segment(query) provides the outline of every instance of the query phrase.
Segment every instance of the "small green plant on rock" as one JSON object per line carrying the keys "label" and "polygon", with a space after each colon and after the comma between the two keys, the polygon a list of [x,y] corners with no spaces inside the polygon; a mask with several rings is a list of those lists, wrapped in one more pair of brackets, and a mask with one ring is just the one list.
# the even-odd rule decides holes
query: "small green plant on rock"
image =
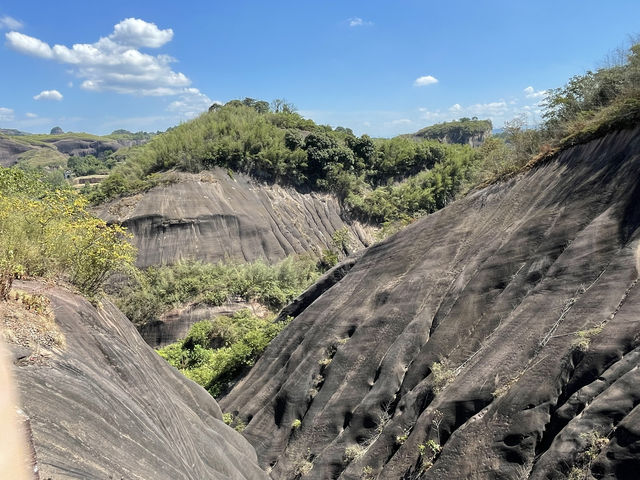
{"label": "small green plant on rock", "polygon": [[299,453],[297,457],[293,462],[296,478],[299,477],[305,476],[313,469],[313,465],[312,461],[314,457],[310,449],[307,449],[306,455]]}
{"label": "small green plant on rock", "polygon": [[586,449],[584,450],[577,456],[575,464],[569,472],[568,477],[569,480],[585,480],[591,477],[590,472],[593,461],[597,458],[600,453],[609,443],[609,439],[607,436],[596,430],[592,430],[592,431],[580,434],[580,438],[586,441]]}
{"label": "small green plant on rock", "polygon": [[223,422],[227,425],[231,425],[233,423],[234,417],[232,413],[223,413],[222,418]]}
{"label": "small green plant on rock", "polygon": [[294,431],[300,428],[301,426],[301,421],[300,419],[296,419],[292,422],[291,427]]}
{"label": "small green plant on rock", "polygon": [[433,440],[429,440],[424,443],[419,445],[418,448],[420,454],[421,462],[421,470],[425,471],[432,467],[435,460],[440,453],[442,448],[440,444]]}
{"label": "small green plant on rock", "polygon": [[602,332],[603,326],[601,325],[590,329],[582,330],[575,333],[577,338],[573,341],[572,346],[576,349],[582,352],[586,352],[588,349],[593,338]]}
{"label": "small green plant on rock", "polygon": [[446,359],[439,362],[434,362],[431,368],[433,391],[435,395],[441,392],[447,385],[453,381],[456,375],[455,370],[450,367],[449,363]]}
{"label": "small green plant on rock", "polygon": [[362,472],[361,479],[364,480],[372,480],[374,477],[374,472],[372,467],[370,466],[367,466],[363,467]]}
{"label": "small green plant on rock", "polygon": [[343,460],[344,464],[348,464],[353,461],[360,457],[364,452],[363,447],[359,445],[351,445],[346,448],[343,456]]}

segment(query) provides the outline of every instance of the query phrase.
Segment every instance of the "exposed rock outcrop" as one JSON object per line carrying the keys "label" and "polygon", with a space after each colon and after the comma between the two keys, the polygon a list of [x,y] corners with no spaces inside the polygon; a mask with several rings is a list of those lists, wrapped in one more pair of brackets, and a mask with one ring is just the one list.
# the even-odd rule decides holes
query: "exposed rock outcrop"
{"label": "exposed rock outcrop", "polygon": [[181,375],[147,346],[127,318],[106,300],[97,309],[84,299],[63,289],[30,282],[16,282],[15,286],[23,290],[43,294],[51,299],[56,322],[67,340],[64,351],[55,350],[44,355],[42,351],[24,352],[24,348],[13,348],[16,362],[14,370],[19,389],[22,408],[27,416],[40,478],[151,479],[266,479],[266,474],[257,466],[255,452],[245,439],[222,422],[220,408],[206,391]]}
{"label": "exposed rock outcrop", "polygon": [[640,299],[638,280],[640,268],[640,129],[622,131],[570,148],[510,180],[482,189],[417,222],[387,240],[366,250],[344,277],[304,308],[273,342],[247,376],[219,403],[248,423],[244,435],[256,448],[260,464],[276,479],[291,479],[306,471],[304,478],[561,479],[572,473],[609,479],[636,479],[640,466]]}
{"label": "exposed rock outcrop", "polygon": [[30,146],[16,141],[10,138],[11,137],[0,136],[0,166],[7,167],[13,165],[17,162],[20,155],[30,150],[31,150]]}
{"label": "exposed rock outcrop", "polygon": [[196,259],[215,262],[229,258],[244,261],[263,259],[273,263],[292,254],[317,253],[331,245],[333,233],[346,227],[350,231],[351,250],[355,251],[370,242],[370,232],[359,223],[346,221],[338,199],[331,195],[318,193],[301,193],[293,189],[259,183],[242,174],[233,174],[233,179],[225,170],[217,169],[199,174],[176,174],[176,183],[156,187],[142,194],[117,200],[99,207],[95,213],[106,221],[124,224],[134,236],[134,243],[139,248],[138,265],[143,266],[174,263],[181,259]]}

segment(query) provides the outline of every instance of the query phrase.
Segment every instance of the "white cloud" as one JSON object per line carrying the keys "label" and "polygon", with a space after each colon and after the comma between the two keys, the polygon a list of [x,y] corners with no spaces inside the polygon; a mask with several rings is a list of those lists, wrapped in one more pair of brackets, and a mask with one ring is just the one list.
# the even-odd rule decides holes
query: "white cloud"
{"label": "white cloud", "polygon": [[50,46],[40,40],[18,32],[12,31],[4,35],[7,40],[7,45],[11,48],[20,53],[26,54],[42,58],[49,59],[53,58],[53,52]]}
{"label": "white cloud", "polygon": [[108,37],[113,41],[119,44],[127,46],[157,48],[165,44],[171,40],[173,36],[173,29],[160,30],[154,23],[149,23],[143,20],[134,18],[127,18],[114,26],[114,32]]}
{"label": "white cloud", "polygon": [[4,107],[0,107],[0,121],[13,121],[14,117],[14,113],[13,109],[8,108]]}
{"label": "white cloud", "polygon": [[167,110],[179,113],[183,116],[190,118],[194,117],[206,110],[210,107],[212,103],[221,103],[219,102],[214,102],[206,95],[201,92],[196,88],[185,88],[179,99],[170,103]]}
{"label": "white cloud", "polygon": [[38,116],[38,115],[34,113],[28,112],[24,114],[27,118],[31,118],[31,119],[39,117]]}
{"label": "white cloud", "polygon": [[410,124],[413,122],[411,120],[406,118],[401,118],[403,119],[397,119],[390,122],[389,121],[390,125],[405,125]]}
{"label": "white cloud", "polygon": [[21,29],[23,27],[23,23],[20,21],[7,15],[3,15],[5,16],[0,17],[0,29],[17,30]]}
{"label": "white cloud", "polygon": [[372,26],[374,22],[363,20],[362,18],[358,17],[353,17],[349,19],[349,26],[352,27]]}
{"label": "white cloud", "polygon": [[59,91],[55,90],[45,90],[34,96],[34,100],[46,100],[61,101],[63,98],[63,96]]}
{"label": "white cloud", "polygon": [[536,91],[532,86],[528,86],[523,90],[526,96],[526,98],[539,98],[543,97],[547,94],[546,90],[542,90]]}
{"label": "white cloud", "polygon": [[539,122],[539,116],[541,112],[537,104],[523,105],[519,105],[500,99],[501,100],[491,102],[466,105],[456,103],[445,109],[430,110],[422,107],[418,109],[420,113],[420,118],[426,122],[435,123],[454,120],[464,117],[477,117],[480,119],[490,119],[496,128],[503,125],[505,121],[510,120],[521,114],[525,114],[528,122],[532,124]]}
{"label": "white cloud", "polygon": [[422,76],[418,78],[414,81],[414,86],[420,87],[438,83],[438,80],[434,77],[430,75],[425,75],[427,76]]}
{"label": "white cloud", "polygon": [[53,47],[39,39],[16,32],[10,32],[5,35],[9,47],[21,53],[59,62],[72,66],[72,73],[82,80],[81,88],[92,91],[113,91],[118,93],[151,96],[183,95],[192,82],[182,73],[173,71],[169,65],[176,60],[167,55],[152,55],[139,51],[139,47],[158,48],[172,39],[174,32],[170,29],[161,30],[154,24],[138,19],[128,18],[114,26],[114,30],[109,36],[101,38],[93,44],[55,45]]}
{"label": "white cloud", "polygon": [[67,84],[67,85],[69,88],[73,88],[73,84],[74,85],[72,81],[69,81]]}

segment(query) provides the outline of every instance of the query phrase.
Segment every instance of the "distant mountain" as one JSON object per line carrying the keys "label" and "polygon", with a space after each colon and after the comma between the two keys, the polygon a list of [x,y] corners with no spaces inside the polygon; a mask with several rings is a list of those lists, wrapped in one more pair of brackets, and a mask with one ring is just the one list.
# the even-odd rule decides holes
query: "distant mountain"
{"label": "distant mountain", "polygon": [[29,135],[29,133],[25,132],[15,129],[0,129],[0,134],[6,135],[17,136]]}
{"label": "distant mountain", "polygon": [[128,147],[145,143],[149,139],[137,134],[114,134],[107,136],[98,136],[85,133],[79,133],[31,134],[12,129],[0,129],[0,166],[11,166],[35,156],[39,158],[38,165],[58,164],[61,158],[72,156],[82,156],[91,155],[98,156],[109,151],[114,152],[123,147]]}

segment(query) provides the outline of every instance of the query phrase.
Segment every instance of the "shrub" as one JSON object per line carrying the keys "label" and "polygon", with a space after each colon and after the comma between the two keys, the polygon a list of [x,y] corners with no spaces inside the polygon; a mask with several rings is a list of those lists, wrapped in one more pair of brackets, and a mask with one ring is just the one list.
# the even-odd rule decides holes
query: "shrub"
{"label": "shrub", "polygon": [[129,237],[124,228],[117,225],[108,225],[103,221],[92,216],[86,209],[87,200],[70,190],[52,189],[28,175],[15,170],[2,168],[0,172],[0,221],[0,293],[5,299],[12,281],[17,276],[34,276],[48,278],[59,278],[69,281],[87,295],[97,294],[109,274],[118,271],[127,271],[133,268],[135,249],[128,241]]}
{"label": "shrub", "polygon": [[433,388],[434,394],[440,393],[455,377],[455,371],[451,368],[446,360],[441,361],[443,362],[434,362],[431,369],[432,381]]}
{"label": "shrub", "polygon": [[428,440],[428,441],[418,446],[421,462],[421,470],[425,471],[432,467],[434,462],[440,453],[442,448],[440,444],[433,440]]}
{"label": "shrub", "polygon": [[347,464],[360,457],[364,452],[364,448],[360,445],[352,445],[347,447],[346,448],[343,457],[343,463]]}

